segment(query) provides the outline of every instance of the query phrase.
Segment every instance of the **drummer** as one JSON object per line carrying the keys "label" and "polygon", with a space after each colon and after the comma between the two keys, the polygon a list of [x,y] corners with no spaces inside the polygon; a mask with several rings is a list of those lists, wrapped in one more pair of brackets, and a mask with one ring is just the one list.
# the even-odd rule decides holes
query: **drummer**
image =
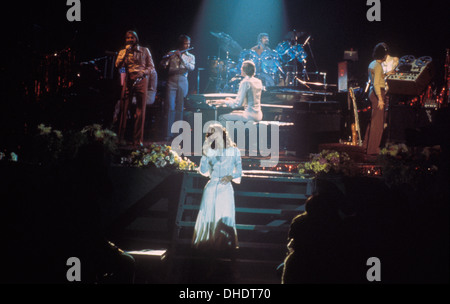
{"label": "drummer", "polygon": [[257,37],[257,45],[251,48],[251,50],[255,51],[258,55],[259,56],[266,50],[271,50],[269,47],[269,34],[265,33],[259,33]]}

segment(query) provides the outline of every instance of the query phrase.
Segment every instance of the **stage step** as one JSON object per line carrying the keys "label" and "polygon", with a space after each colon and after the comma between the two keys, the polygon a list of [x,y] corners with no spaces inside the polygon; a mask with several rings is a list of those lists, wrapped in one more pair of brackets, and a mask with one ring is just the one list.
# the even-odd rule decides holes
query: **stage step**
{"label": "stage step", "polygon": [[[297,174],[285,172],[277,172],[258,170],[244,170],[241,183],[233,186],[235,191],[236,219],[236,227],[238,234],[239,249],[237,253],[237,259],[243,261],[254,264],[263,261],[270,261],[270,268],[274,276],[276,266],[282,263],[287,251],[287,236],[292,218],[304,212],[304,204],[307,198],[313,193],[315,186],[315,180],[302,178]],[[204,187],[208,179],[195,172],[185,172],[183,178],[171,244],[170,255],[172,259],[169,271],[169,276],[177,271],[175,266],[186,252],[190,251],[192,237]]]}

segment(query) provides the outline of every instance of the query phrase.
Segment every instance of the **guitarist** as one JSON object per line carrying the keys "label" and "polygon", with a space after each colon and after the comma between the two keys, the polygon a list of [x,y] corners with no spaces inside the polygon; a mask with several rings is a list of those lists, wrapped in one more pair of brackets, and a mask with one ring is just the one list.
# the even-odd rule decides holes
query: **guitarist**
{"label": "guitarist", "polygon": [[368,70],[370,85],[369,99],[371,103],[371,118],[365,134],[363,145],[366,149],[366,153],[370,155],[377,155],[379,152],[379,148],[383,134],[385,119],[385,104],[386,90],[382,63],[386,60],[389,51],[386,43],[378,43],[374,48],[372,56],[374,60],[369,65]]}
{"label": "guitarist", "polygon": [[167,119],[166,141],[172,140],[174,136],[171,130],[172,124],[176,121],[183,119],[184,98],[187,96],[188,90],[188,72],[195,70],[195,56],[188,51],[189,48],[190,50],[191,40],[187,35],[180,35],[178,39],[178,45],[176,50],[171,51],[162,58],[161,65],[166,71],[167,76],[165,100],[165,104]]}

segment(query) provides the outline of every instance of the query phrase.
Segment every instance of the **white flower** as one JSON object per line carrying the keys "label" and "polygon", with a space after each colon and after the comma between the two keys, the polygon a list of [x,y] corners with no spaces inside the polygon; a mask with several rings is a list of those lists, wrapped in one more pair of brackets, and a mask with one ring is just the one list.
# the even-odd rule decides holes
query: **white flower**
{"label": "white flower", "polygon": [[143,160],[143,164],[145,165],[149,165],[147,164],[149,163],[151,159],[150,160],[150,155],[146,155]]}
{"label": "white flower", "polygon": [[63,137],[62,132],[58,130],[54,130],[53,132],[54,132],[58,139],[61,139]]}
{"label": "white flower", "polygon": [[18,160],[18,155],[13,152],[10,153],[11,161],[17,162]]}

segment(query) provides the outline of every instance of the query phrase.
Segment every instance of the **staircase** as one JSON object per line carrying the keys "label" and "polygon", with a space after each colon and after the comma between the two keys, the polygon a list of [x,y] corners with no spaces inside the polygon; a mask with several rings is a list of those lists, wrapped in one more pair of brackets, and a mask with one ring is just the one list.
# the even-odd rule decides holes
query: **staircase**
{"label": "staircase", "polygon": [[[236,227],[238,235],[239,247],[234,266],[238,273],[238,279],[234,278],[233,283],[279,283],[280,279],[276,269],[283,261],[286,254],[287,237],[290,223],[293,217],[303,212],[306,199],[312,194],[315,185],[313,179],[304,179],[295,174],[280,172],[254,170],[243,172],[242,180],[240,185],[233,185],[235,192]],[[204,187],[208,179],[195,172],[186,172],[183,177],[174,226],[170,251],[169,281],[185,281],[182,275],[195,276],[201,274],[193,272],[186,274],[186,262],[197,258],[190,249],[194,226],[199,208]],[[222,264],[231,263],[228,259],[220,259]],[[191,276],[188,282],[193,282]]]}

